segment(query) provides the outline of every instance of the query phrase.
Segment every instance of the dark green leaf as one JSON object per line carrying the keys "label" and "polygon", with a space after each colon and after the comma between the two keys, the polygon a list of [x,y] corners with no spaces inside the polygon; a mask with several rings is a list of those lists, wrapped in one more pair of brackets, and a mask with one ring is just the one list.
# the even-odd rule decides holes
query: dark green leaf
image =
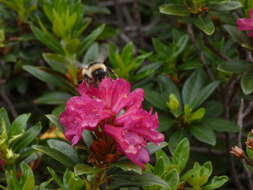
{"label": "dark green leaf", "polygon": [[169,148],[171,151],[172,152],[173,152],[177,145],[183,138],[187,137],[187,133],[188,133],[187,131],[183,129],[180,129],[170,135],[168,145],[169,143]]}
{"label": "dark green leaf", "polygon": [[12,149],[15,151],[22,151],[22,149],[23,149],[32,143],[34,139],[38,136],[41,130],[41,128],[42,128],[40,123],[36,124],[36,125],[32,127],[21,136],[13,141],[11,145]]}
{"label": "dark green leaf", "polygon": [[27,65],[25,65],[24,67],[23,65],[23,69],[30,73],[35,77],[44,82],[48,84],[57,86],[62,87],[70,87],[71,85],[70,83],[63,79],[50,73],[43,70],[38,67]]}
{"label": "dark green leaf", "polygon": [[66,65],[67,64],[64,56],[58,55],[60,54],[47,53],[43,53],[43,57],[45,60],[49,65],[52,69],[63,74],[66,74],[67,70]]}
{"label": "dark green leaf", "polygon": [[131,171],[132,171],[141,175],[142,173],[142,168],[135,164],[127,160],[122,160],[124,161],[119,161],[112,164],[111,166],[117,167],[122,169],[122,170],[130,172]]}
{"label": "dark green leaf", "polygon": [[64,154],[54,149],[44,146],[38,145],[34,145],[33,148],[34,149],[38,151],[46,154],[52,158],[58,161],[66,167],[71,168],[73,167],[75,163],[73,163],[75,162]]}
{"label": "dark green leaf", "polygon": [[59,53],[61,53],[64,51],[61,48],[61,46],[58,40],[53,37],[55,36],[53,36],[49,33],[45,31],[40,30],[39,28],[32,25],[31,28],[36,37],[49,48]]}
{"label": "dark green leaf", "polygon": [[59,122],[59,120],[55,115],[51,114],[46,114],[48,115],[44,115],[60,130],[61,131],[63,131],[63,127]]}
{"label": "dark green leaf", "polygon": [[237,29],[237,27],[229,25],[225,25],[224,27],[225,29],[230,35],[234,41],[239,43],[240,45],[241,43],[241,46],[246,48],[253,49],[249,43],[249,41],[246,35],[241,31]]}
{"label": "dark green leaf", "polygon": [[188,161],[190,152],[190,147],[189,142],[187,138],[184,138],[184,139],[180,141],[180,142],[176,147],[176,148],[173,152],[173,159],[172,159],[175,164],[178,165],[178,166],[181,172],[184,169]]}
{"label": "dark green leaf", "polygon": [[208,101],[204,106],[206,111],[205,116],[208,117],[217,117],[222,115],[224,111],[224,107],[223,104],[220,103],[216,101]]}
{"label": "dark green leaf", "polygon": [[202,126],[205,126],[216,131],[221,132],[239,132],[239,126],[234,123],[234,122],[227,120],[219,118],[206,118],[201,121]]}
{"label": "dark green leaf", "polygon": [[55,91],[56,92],[51,92],[43,94],[43,95],[38,98],[34,100],[34,103],[38,104],[42,104],[57,105],[66,103],[67,100],[71,98],[71,95],[69,94],[68,93]]}
{"label": "dark green leaf", "polygon": [[232,72],[235,73],[239,73],[247,71],[251,68],[253,67],[253,64],[248,62],[242,61],[232,61],[230,62],[226,62],[223,64],[219,65],[218,69],[224,71]]}
{"label": "dark green leaf", "polygon": [[229,179],[227,176],[214,176],[211,181],[211,182],[204,186],[203,189],[204,190],[210,190],[217,189],[224,185]]}
{"label": "dark green leaf", "polygon": [[156,185],[162,187],[168,188],[169,186],[164,180],[159,177],[152,174],[147,174],[139,175],[132,173],[128,173],[130,174],[117,174],[112,176],[112,181],[110,185],[110,189],[116,189],[122,187],[136,187],[151,186]]}
{"label": "dark green leaf", "polygon": [[161,132],[169,130],[172,126],[174,121],[172,120],[174,119],[170,118],[168,114],[159,114],[159,126],[158,130]]}
{"label": "dark green leaf", "polygon": [[23,132],[24,132],[27,126],[27,122],[31,114],[23,114],[19,116],[13,121],[13,122],[9,131],[9,136],[10,138],[16,135],[18,135]]}
{"label": "dark green leaf", "polygon": [[172,190],[173,189],[177,189],[177,187],[180,181],[179,173],[175,170],[177,169],[173,169],[168,172],[166,174],[163,178],[168,183]]}
{"label": "dark green leaf", "polygon": [[213,130],[201,125],[202,126],[192,126],[190,129],[191,132],[194,137],[198,140],[205,143],[209,144],[213,146],[216,144],[216,138],[215,134]]}
{"label": "dark green leaf", "polygon": [[152,143],[151,143],[146,147],[149,151],[151,155],[152,154],[163,148],[167,146],[169,144],[166,142],[162,142],[162,144],[161,142],[159,146]]}
{"label": "dark green leaf", "polygon": [[146,88],[144,89],[145,93],[145,98],[150,104],[158,109],[165,111],[169,110],[168,109],[166,106],[166,102],[167,100],[162,97],[159,93],[153,90]]}
{"label": "dark green leaf", "polygon": [[244,93],[245,94],[247,95],[252,93],[253,91],[253,72],[251,71],[244,73],[241,79],[241,87]]}
{"label": "dark green leaf", "polygon": [[208,6],[208,8],[213,11],[231,11],[242,7],[242,4],[240,2],[236,1],[222,1],[220,2],[219,2],[215,3],[217,2],[212,3],[212,1]]}
{"label": "dark green leaf", "polygon": [[[5,108],[0,108],[0,121],[2,121],[2,119],[5,123],[7,129],[9,129],[10,125],[11,126],[7,111],[6,110]],[[0,126],[0,128],[0,133],[2,130]],[[1,126],[2,126],[2,122],[0,125]]]}
{"label": "dark green leaf", "polygon": [[218,81],[215,81],[211,83],[206,86],[200,90],[199,94],[194,98],[191,104],[188,105],[190,105],[192,109],[194,109],[198,107],[208,99],[210,95],[214,92],[217,87],[218,87],[219,83]]}
{"label": "dark green leaf", "polygon": [[202,85],[203,87],[204,82],[204,78],[202,69],[197,71],[195,71],[186,81],[183,86],[182,93],[182,98],[185,105],[188,104],[190,106],[192,106],[193,103],[196,98],[197,96],[198,98]]}
{"label": "dark green leaf", "polygon": [[200,16],[202,15],[198,16],[194,21],[194,24],[207,35],[211,35],[214,34],[215,30],[215,26],[212,20],[209,16]]}
{"label": "dark green leaf", "polygon": [[79,159],[78,155],[76,151],[72,146],[67,143],[66,142],[54,139],[51,139],[47,141],[48,144],[50,148],[57,150],[62,153],[66,156],[72,160],[72,161],[77,163],[79,160]]}
{"label": "dark green leaf", "polygon": [[175,4],[169,3],[171,4],[165,4],[159,7],[160,13],[167,14],[167,15],[182,16],[190,16],[190,12],[187,8],[187,7],[182,4]]}
{"label": "dark green leaf", "polygon": [[101,171],[101,169],[94,167],[92,167],[86,164],[78,164],[74,166],[74,171],[75,175],[79,176],[80,175],[88,174],[89,175],[93,174],[93,175]]}

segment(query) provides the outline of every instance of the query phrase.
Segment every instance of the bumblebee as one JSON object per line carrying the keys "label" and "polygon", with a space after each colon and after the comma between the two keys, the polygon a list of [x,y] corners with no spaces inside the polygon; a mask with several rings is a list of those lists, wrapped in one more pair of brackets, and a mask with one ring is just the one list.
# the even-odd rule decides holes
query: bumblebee
{"label": "bumblebee", "polygon": [[104,78],[108,75],[108,69],[104,62],[100,61],[101,62],[95,62],[88,65],[82,68],[82,75],[84,79],[85,80],[89,82],[89,83],[93,83],[97,84],[98,83]]}

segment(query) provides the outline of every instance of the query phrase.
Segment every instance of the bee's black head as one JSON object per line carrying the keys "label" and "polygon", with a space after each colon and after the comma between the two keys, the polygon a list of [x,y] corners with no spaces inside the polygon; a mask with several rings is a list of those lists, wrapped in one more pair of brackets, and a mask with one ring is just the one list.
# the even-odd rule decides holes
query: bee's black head
{"label": "bee's black head", "polygon": [[92,75],[95,80],[100,81],[104,78],[105,78],[105,77],[107,73],[104,69],[100,68],[98,69],[96,69],[96,70],[92,72]]}

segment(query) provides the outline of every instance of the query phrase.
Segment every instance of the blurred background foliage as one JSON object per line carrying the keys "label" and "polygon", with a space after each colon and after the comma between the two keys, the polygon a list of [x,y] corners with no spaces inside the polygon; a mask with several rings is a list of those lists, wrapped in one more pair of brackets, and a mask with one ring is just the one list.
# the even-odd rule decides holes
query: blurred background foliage
{"label": "blurred background foliage", "polygon": [[[115,163],[109,170],[111,184],[109,189],[132,190],[142,189],[149,190],[199,189],[208,190],[221,188],[238,190],[253,189],[252,169],[253,147],[250,143],[253,134],[249,132],[252,127],[253,89],[253,40],[236,28],[236,20],[240,17],[247,17],[249,10],[253,8],[253,3],[249,0],[158,0],[149,1],[143,0],[22,0],[0,0],[0,107],[5,107],[0,110],[0,159],[5,161],[5,171],[0,171],[0,188],[8,190],[50,189],[54,188],[67,189],[90,189],[103,188],[103,184],[98,184],[97,179],[104,180],[104,172],[87,164],[87,147],[72,148],[62,135],[62,127],[58,122],[58,116],[64,110],[65,102],[72,96],[77,94],[76,88],[82,79],[80,68],[95,61],[100,57],[105,58],[104,62],[112,71],[112,77],[122,77],[132,83],[133,88],[142,87],[145,91],[145,108],[153,107],[159,115],[159,130],[166,135],[166,142],[157,149],[149,148],[153,154],[152,161],[144,172],[129,162]],[[246,150],[246,153],[237,155],[241,160],[233,158],[229,151],[234,144]],[[84,139],[88,139],[89,134],[84,134]]]}

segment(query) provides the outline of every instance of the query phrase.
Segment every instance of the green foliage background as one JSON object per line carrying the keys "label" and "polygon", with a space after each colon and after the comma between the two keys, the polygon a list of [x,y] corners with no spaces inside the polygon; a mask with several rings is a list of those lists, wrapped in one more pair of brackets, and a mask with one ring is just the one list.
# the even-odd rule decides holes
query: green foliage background
{"label": "green foliage background", "polygon": [[[149,190],[177,190],[186,189],[197,190],[228,189],[253,189],[252,172],[253,161],[252,150],[248,143],[251,139],[253,96],[253,43],[246,33],[238,30],[236,26],[236,19],[248,16],[248,11],[253,8],[252,0],[155,0],[151,1],[141,0],[40,0],[0,0],[0,108],[0,141],[0,159],[5,160],[4,170],[0,170],[0,188],[5,190],[84,189],[90,190],[107,189],[134,190],[142,189]],[[76,88],[81,79],[80,67],[91,63],[105,56],[105,64],[112,70],[111,77],[121,77],[131,82],[133,88],[143,88],[145,92],[145,108],[153,107],[159,115],[159,131],[165,134],[167,140],[158,147],[149,144],[149,150],[152,154],[152,160],[143,171],[138,167],[124,159],[114,163],[106,170],[87,164],[88,148],[92,140],[89,133],[83,133],[84,142],[82,147],[73,147],[66,141],[61,138],[62,127],[58,121],[59,114],[63,111],[67,100],[77,94]],[[229,152],[234,144],[246,150],[243,159],[235,159]]]}

